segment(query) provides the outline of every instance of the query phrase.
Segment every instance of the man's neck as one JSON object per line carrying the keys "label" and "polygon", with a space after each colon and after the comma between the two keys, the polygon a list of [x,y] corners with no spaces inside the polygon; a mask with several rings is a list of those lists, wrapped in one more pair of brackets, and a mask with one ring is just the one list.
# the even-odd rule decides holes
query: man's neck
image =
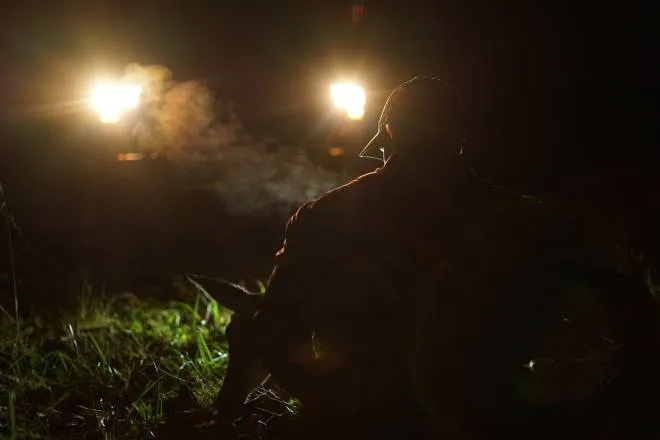
{"label": "man's neck", "polygon": [[432,156],[407,154],[399,152],[392,155],[385,164],[385,169],[390,169],[398,174],[401,173],[415,177],[419,177],[443,180],[448,177],[463,174],[469,174],[469,168],[463,156],[458,153],[436,154]]}

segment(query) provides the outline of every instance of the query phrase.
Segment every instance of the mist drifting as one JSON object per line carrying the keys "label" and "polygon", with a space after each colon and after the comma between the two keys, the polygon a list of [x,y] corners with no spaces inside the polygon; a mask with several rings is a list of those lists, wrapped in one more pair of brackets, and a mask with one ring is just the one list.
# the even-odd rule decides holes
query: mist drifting
{"label": "mist drifting", "polygon": [[246,133],[230,103],[215,99],[209,88],[197,81],[175,81],[171,72],[163,66],[142,66],[133,64],[126,67],[125,80],[143,83],[142,112],[134,130],[134,134],[141,149],[164,155],[186,175],[191,177],[205,188],[212,189],[226,205],[229,211],[236,214],[251,214],[275,211],[285,213],[308,200],[312,199],[346,181],[348,177],[330,172],[312,163],[300,147],[281,147],[272,152],[264,142],[253,139]]}

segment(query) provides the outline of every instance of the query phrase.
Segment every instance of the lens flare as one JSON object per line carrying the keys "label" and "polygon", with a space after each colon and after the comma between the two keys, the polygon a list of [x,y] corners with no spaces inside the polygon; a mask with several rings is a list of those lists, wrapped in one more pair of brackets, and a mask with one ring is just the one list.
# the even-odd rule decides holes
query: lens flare
{"label": "lens flare", "polygon": [[364,118],[366,99],[366,94],[364,88],[352,82],[345,82],[332,85],[330,90],[335,108],[344,112],[349,119],[356,120],[360,120]]}
{"label": "lens flare", "polygon": [[328,154],[333,157],[338,157],[344,155],[344,151],[343,148],[339,147],[332,147],[328,149]]}
{"label": "lens flare", "polygon": [[143,90],[142,85],[132,84],[126,84],[107,82],[103,82],[98,84],[92,89],[90,99],[90,105],[97,113],[102,123],[110,124],[119,122],[125,112],[134,109],[138,107]]}

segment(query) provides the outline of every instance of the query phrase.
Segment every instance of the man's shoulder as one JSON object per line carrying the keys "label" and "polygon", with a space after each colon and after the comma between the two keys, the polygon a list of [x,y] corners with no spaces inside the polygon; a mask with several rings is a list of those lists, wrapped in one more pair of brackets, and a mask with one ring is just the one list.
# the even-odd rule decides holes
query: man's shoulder
{"label": "man's shoulder", "polygon": [[346,199],[353,197],[362,197],[365,193],[375,189],[375,186],[379,186],[384,175],[382,168],[376,170],[362,175],[340,186],[329,191],[308,203],[311,208],[321,208],[332,205],[334,203],[341,203]]}
{"label": "man's shoulder", "polygon": [[364,174],[348,182],[325,193],[320,196],[301,205],[289,219],[289,224],[305,222],[321,221],[325,222],[334,220],[355,208],[359,207],[361,203],[373,193],[377,192],[380,185],[383,174],[379,168],[378,170]]}
{"label": "man's shoulder", "polygon": [[359,226],[361,217],[358,211],[364,200],[371,196],[364,191],[369,187],[376,189],[380,176],[380,172],[376,171],[362,175],[347,183],[327,192],[319,197],[303,204],[290,216],[285,228],[285,242],[289,253],[306,255],[310,252],[317,255],[322,249],[324,253],[332,250],[345,249],[346,244],[352,242],[353,233]]}

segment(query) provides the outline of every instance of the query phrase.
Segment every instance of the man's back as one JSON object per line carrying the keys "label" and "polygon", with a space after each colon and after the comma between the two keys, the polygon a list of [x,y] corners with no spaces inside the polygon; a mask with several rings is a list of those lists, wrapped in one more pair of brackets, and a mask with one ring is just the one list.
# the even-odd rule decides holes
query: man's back
{"label": "man's back", "polygon": [[[315,362],[322,367],[324,387],[316,388],[330,406],[344,402],[381,403],[397,394],[385,384],[401,380],[414,388],[412,399],[441,425],[445,417],[463,418],[463,411],[487,411],[488,417],[497,417],[522,402],[514,389],[529,369],[523,365],[545,351],[542,345],[561,318],[566,302],[581,301],[575,288],[588,293],[594,303],[591,324],[580,318],[586,332],[606,331],[609,325],[619,325],[617,311],[605,296],[616,296],[616,270],[603,258],[609,244],[603,223],[594,231],[592,218],[558,202],[542,202],[497,189],[474,178],[466,167],[440,168],[435,176],[400,166],[395,157],[383,168],[302,207],[289,223],[287,240],[265,302],[284,315],[298,313],[315,337]],[[580,378],[582,391],[566,382],[553,386],[559,399],[586,399],[596,392],[589,381],[611,373],[611,354],[605,346],[606,360],[585,377],[580,368],[553,380],[566,381],[568,377]],[[593,278],[607,280],[612,274],[611,294],[592,283]],[[294,271],[295,285],[285,280]],[[499,405],[501,412],[489,410]]]}
{"label": "man's back", "polygon": [[402,380],[409,363],[408,350],[421,335],[416,334],[414,326],[420,306],[429,300],[425,296],[438,294],[434,285],[442,272],[462,250],[464,239],[463,227],[471,222],[480,222],[499,205],[525,203],[520,197],[492,188],[474,178],[467,166],[459,161],[438,166],[411,168],[406,158],[394,156],[385,167],[361,177],[300,208],[288,224],[285,243],[279,255],[263,308],[271,316],[297,316],[300,331],[308,331],[314,335],[316,346],[308,353],[308,365],[323,371],[328,385],[323,394],[327,404],[352,401],[357,404],[381,398],[387,383]]}
{"label": "man's back", "polygon": [[[569,375],[551,375],[552,380],[534,384],[535,374],[523,376],[535,367],[535,356],[580,357],[584,352],[563,350],[567,339],[547,335],[546,329],[574,321],[597,332],[600,345],[603,335],[613,334],[626,345],[631,336],[610,333],[610,323],[633,316],[623,306],[636,300],[611,301],[627,282],[612,275],[608,229],[596,224],[602,219],[563,203],[542,203],[481,182],[461,161],[462,137],[460,118],[455,117],[456,102],[444,82],[429,78],[416,78],[399,86],[388,98],[376,134],[362,152],[363,157],[390,156],[386,166],[301,207],[288,223],[284,243],[278,254],[267,291],[255,316],[233,316],[232,325],[247,337],[230,337],[230,370],[241,373],[244,365],[255,366],[257,356],[280,385],[302,400],[305,410],[318,410],[323,414],[375,415],[375,426],[410,414],[411,408],[442,430],[457,428],[459,438],[471,438],[465,431],[507,432],[507,426],[523,426],[518,419],[527,415],[525,403],[540,404],[552,383],[553,399],[582,403],[601,392],[598,383],[616,353],[608,346],[602,354],[604,361],[582,363],[576,370],[569,361]],[[592,301],[585,316],[579,313],[585,296]],[[241,397],[245,387],[237,386],[231,397]],[[595,371],[586,376],[576,373],[583,367]],[[237,361],[243,349],[245,362]]]}

